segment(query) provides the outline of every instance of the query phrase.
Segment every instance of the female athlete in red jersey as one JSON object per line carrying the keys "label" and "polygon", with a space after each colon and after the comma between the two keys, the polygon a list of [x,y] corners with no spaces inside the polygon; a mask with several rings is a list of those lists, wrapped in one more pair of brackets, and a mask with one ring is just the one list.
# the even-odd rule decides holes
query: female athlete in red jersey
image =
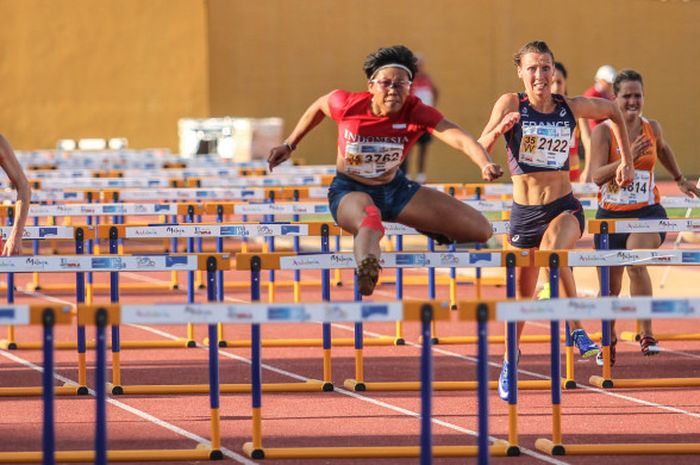
{"label": "female athlete in red jersey", "polygon": [[272,149],[268,159],[270,170],[288,159],[306,134],[327,117],[334,119],[338,126],[337,173],[329,189],[330,209],[337,223],[355,236],[354,248],[360,292],[364,295],[372,295],[379,273],[380,240],[384,233],[382,221],[395,221],[431,234],[441,236],[457,242],[485,242],[492,234],[491,224],[479,212],[450,196],[408,180],[399,167],[412,145],[427,131],[452,147],[468,155],[480,168],[483,179],[490,181],[503,175],[500,166],[492,162],[487,152],[463,129],[410,94],[411,81],[416,72],[416,58],[410,50],[402,45],[379,49],[368,56],[363,68],[368,79],[367,92],[334,91],[317,99],[304,113],[284,144]]}
{"label": "female athlete in red jersey", "polygon": [[[673,178],[680,190],[689,197],[700,197],[700,190],[683,176],[671,148],[664,139],[660,125],[657,121],[643,117],[644,93],[642,76],[634,70],[623,70],[616,77],[613,84],[614,101],[622,113],[628,130],[635,170],[633,183],[627,188],[620,188],[611,180],[620,161],[618,140],[611,132],[609,122],[598,125],[593,131],[591,164],[593,179],[601,188],[598,197],[599,208],[595,218],[619,218],[662,219],[667,218],[666,211],[660,204],[660,195],[655,182],[654,167],[658,159]],[[620,294],[623,271],[626,267],[630,280],[630,292],[632,296],[652,296],[652,283],[646,266],[610,267],[610,295],[616,296]],[[660,247],[665,238],[665,233],[617,233],[609,236],[609,249],[654,249]],[[656,340],[653,335],[651,320],[640,320],[640,344],[643,355],[654,355],[660,351]],[[611,342],[611,364],[615,361],[615,349],[617,340],[613,320]],[[600,237],[596,234],[595,241],[596,248],[600,248]]]}

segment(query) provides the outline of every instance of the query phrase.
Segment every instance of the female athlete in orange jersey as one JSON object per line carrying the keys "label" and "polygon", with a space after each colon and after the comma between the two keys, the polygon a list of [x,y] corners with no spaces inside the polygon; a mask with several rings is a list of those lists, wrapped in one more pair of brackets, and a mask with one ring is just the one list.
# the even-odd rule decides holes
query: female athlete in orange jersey
{"label": "female athlete in orange jersey", "polygon": [[[627,188],[619,188],[612,180],[620,160],[618,139],[612,133],[608,122],[599,125],[593,130],[592,141],[591,170],[594,182],[601,187],[598,197],[599,205],[596,218],[666,218],[666,212],[660,204],[659,192],[654,180],[654,167],[657,160],[665,167],[683,193],[691,197],[700,195],[700,190],[683,176],[670,147],[663,138],[661,127],[657,121],[648,119],[642,116],[644,97],[642,76],[634,70],[622,70],[615,79],[613,86],[615,100],[626,122],[635,167],[634,180]],[[661,247],[666,233],[633,233],[629,234],[610,234],[609,249],[651,249]],[[626,269],[630,279],[630,291],[632,296],[652,296],[652,284],[646,266],[630,266]],[[658,344],[653,335],[651,320],[641,320],[640,347],[644,355],[653,355],[659,352]],[[624,266],[610,267],[610,295],[619,296]],[[611,362],[614,362],[616,339],[613,321],[611,341]],[[596,249],[600,246],[599,236],[595,236]]]}

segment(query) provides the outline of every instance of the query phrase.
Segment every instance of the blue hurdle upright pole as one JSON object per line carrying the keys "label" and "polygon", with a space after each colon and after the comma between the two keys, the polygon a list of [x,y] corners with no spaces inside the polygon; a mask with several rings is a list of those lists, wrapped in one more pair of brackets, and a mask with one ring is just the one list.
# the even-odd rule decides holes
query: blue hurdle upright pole
{"label": "blue hurdle upright pole", "polygon": [[[510,362],[511,369],[508,374],[508,383],[509,387],[508,400],[508,409],[509,427],[508,440],[509,446],[507,452],[507,456],[518,456],[520,452],[517,421],[518,379],[519,353],[517,342],[517,322],[507,322],[506,326],[507,338],[507,358]],[[511,252],[506,255],[506,294],[508,299],[516,299],[516,269],[515,265],[516,259],[514,253]]]}
{"label": "blue hurdle upright pole", "polygon": [[[216,270],[216,278],[217,300],[223,303],[224,297],[224,274],[223,270]],[[224,329],[223,324],[219,323],[218,326],[219,347],[227,347],[227,343],[224,334]],[[223,253],[224,247],[224,238],[220,236],[216,238],[216,253]],[[223,205],[217,205],[216,223],[223,223]]]}
{"label": "blue hurdle upright pole", "polygon": [[[366,386],[364,382],[364,359],[363,355],[364,341],[363,321],[358,321],[354,323],[354,337],[355,359],[355,382],[354,391],[366,391]],[[354,274],[353,285],[354,301],[362,301],[362,297],[359,291],[359,285],[356,274]]]}
{"label": "blue hurdle upright pole", "polygon": [[[564,451],[562,444],[561,419],[561,361],[559,331],[560,328],[558,320],[554,320],[550,323],[551,367],[551,388],[552,410],[552,442],[554,446],[552,453],[554,455],[562,455]],[[559,268],[560,262],[558,254],[552,253],[549,258],[550,276],[550,284],[551,298],[555,299],[559,298]]]}
{"label": "blue hurdle upright pole", "polygon": [[488,305],[481,303],[477,308],[477,312],[476,316],[477,320],[478,348],[477,371],[478,393],[478,465],[488,465],[490,456],[489,441],[488,418],[488,397],[489,393],[488,364]]}
{"label": "blue hurdle upright pole", "polygon": [[[615,385],[612,379],[611,341],[612,333],[611,320],[603,320],[602,325],[602,337],[603,367],[602,373],[603,379],[602,388],[611,388]],[[600,273],[600,282],[601,296],[610,296],[610,268],[606,266],[599,267]],[[600,250],[609,250],[609,226],[607,222],[602,222],[600,230]]]}
{"label": "blue hurdle upright pole", "polygon": [[[78,363],[78,384],[77,395],[88,395],[87,380],[86,353],[87,349],[86,338],[86,329],[85,325],[77,324],[77,341]],[[76,272],[76,301],[78,305],[86,302],[85,272]],[[84,232],[82,228],[78,228],[75,232],[75,250],[77,255],[84,255]],[[88,277],[92,274],[88,272]]]}
{"label": "blue hurdle upright pole", "polygon": [[[221,452],[220,425],[220,373],[218,355],[218,329],[217,324],[208,324],[208,330],[209,344],[208,348],[209,362],[209,384],[211,419],[211,428],[212,432],[210,460],[219,460],[223,459],[223,453]],[[207,290],[207,298],[208,302],[217,302],[217,297],[216,276],[217,262],[215,257],[209,257],[206,262],[207,266],[206,274]]]}
{"label": "blue hurdle upright pole", "polygon": [[44,465],[55,465],[55,435],[54,412],[54,384],[53,380],[54,372],[54,332],[55,316],[53,310],[47,308],[42,314],[43,338],[43,368],[42,379],[43,415],[42,456]]}
{"label": "blue hurdle upright pole", "polygon": [[[262,392],[261,351],[261,341],[260,324],[255,323],[251,325],[251,386],[252,408],[252,448],[251,457],[255,459],[260,459],[264,458],[264,452],[262,446],[262,435],[261,414]],[[254,255],[251,259],[251,302],[260,302],[260,288],[261,258]]]}
{"label": "blue hurdle upright pole", "polygon": [[[331,350],[332,343],[331,336],[331,327],[330,323],[322,322],[323,356],[323,392],[333,391],[334,387],[332,383]],[[331,301],[330,286],[330,269],[321,269],[322,293],[322,301],[327,302]],[[329,230],[328,225],[324,224],[321,228],[321,250],[324,254],[330,252],[329,235]]]}
{"label": "blue hurdle upright pole", "polygon": [[[395,269],[396,277],[396,281],[395,288],[396,298],[399,302],[403,300],[404,283],[403,282],[403,270],[400,266]],[[403,321],[396,321],[396,328],[395,345],[405,345],[405,340],[403,336]],[[403,235],[396,235],[396,251],[399,252],[403,251]]]}
{"label": "blue hurdle upright pole", "polygon": [[[117,395],[123,394],[123,389],[121,385],[120,342],[120,329],[118,324],[111,324],[112,364],[112,394]],[[119,303],[119,272],[113,271],[110,274],[110,301],[113,305]],[[118,255],[118,227],[112,226],[109,232],[109,246],[110,254]]]}
{"label": "blue hurdle upright pole", "polygon": [[428,304],[421,305],[421,330],[423,343],[421,346],[421,366],[420,370],[421,388],[421,414],[420,465],[432,465],[432,399],[432,380],[433,374],[431,346],[433,345],[429,342],[431,337],[431,324],[433,320],[433,311],[432,306]]}
{"label": "blue hurdle upright pole", "polygon": [[[428,300],[436,300],[436,270],[433,266],[428,269]],[[439,339],[437,335],[437,330],[436,323],[433,319],[431,322],[431,337],[427,340],[432,344],[439,344]],[[428,238],[428,249],[431,253],[435,251],[435,242],[432,238]],[[426,340],[421,341],[425,344]]]}
{"label": "blue hurdle upright pole", "polygon": [[[194,302],[195,288],[195,271],[187,271],[187,290],[188,302]],[[194,330],[194,325],[191,323],[187,323],[187,345],[189,346],[190,342],[194,343],[195,339]],[[185,223],[194,223],[195,216],[193,204],[187,207],[187,214],[185,217]],[[195,245],[194,237],[188,237],[186,241],[186,249],[187,253],[194,253]]]}
{"label": "blue hurdle upright pole", "polygon": [[103,308],[99,308],[96,313],[96,361],[95,370],[96,414],[95,447],[95,465],[107,465],[107,430],[106,407],[106,353],[107,349],[106,336],[106,327],[108,323],[108,316],[107,311]]}

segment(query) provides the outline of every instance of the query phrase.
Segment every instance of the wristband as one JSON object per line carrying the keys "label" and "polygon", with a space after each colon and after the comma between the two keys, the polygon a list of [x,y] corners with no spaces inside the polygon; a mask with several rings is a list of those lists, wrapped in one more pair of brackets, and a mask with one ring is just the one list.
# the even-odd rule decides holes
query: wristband
{"label": "wristband", "polygon": [[296,148],[296,144],[293,144],[286,141],[285,142],[284,140],[283,145],[291,151],[289,152],[293,152]]}

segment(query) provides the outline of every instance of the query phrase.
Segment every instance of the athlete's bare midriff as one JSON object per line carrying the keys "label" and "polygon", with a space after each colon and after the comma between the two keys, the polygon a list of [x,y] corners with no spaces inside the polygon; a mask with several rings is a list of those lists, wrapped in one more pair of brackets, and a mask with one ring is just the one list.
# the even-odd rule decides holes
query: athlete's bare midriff
{"label": "athlete's bare midriff", "polygon": [[373,186],[382,185],[387,184],[393,180],[399,167],[398,166],[389,170],[378,177],[370,178],[365,177],[354,174],[348,173],[346,169],[346,161],[342,155],[338,153],[336,164],[336,169],[338,173],[341,173],[362,184]]}
{"label": "athlete's bare midriff", "polygon": [[523,205],[542,205],[550,203],[569,194],[572,190],[568,171],[543,171],[517,175],[512,175],[513,187],[513,201],[518,204]]}

